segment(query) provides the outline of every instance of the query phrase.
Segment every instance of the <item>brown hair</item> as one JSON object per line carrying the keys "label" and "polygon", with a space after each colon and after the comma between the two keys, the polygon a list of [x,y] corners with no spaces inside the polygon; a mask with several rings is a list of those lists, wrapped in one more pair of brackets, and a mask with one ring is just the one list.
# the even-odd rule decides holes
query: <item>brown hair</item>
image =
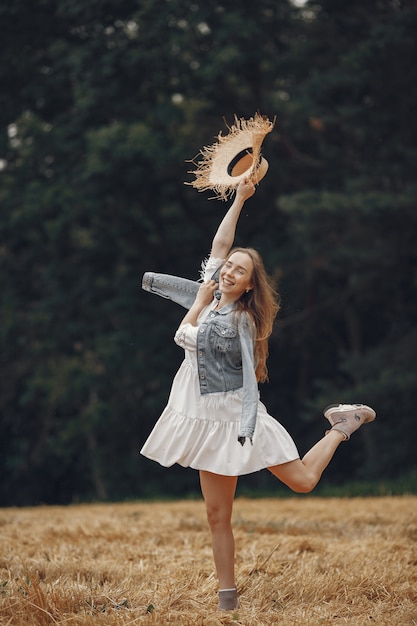
{"label": "brown hair", "polygon": [[226,261],[235,252],[241,252],[250,256],[253,264],[253,269],[251,279],[254,287],[248,292],[243,294],[241,298],[237,301],[238,310],[245,311],[249,314],[255,325],[256,333],[254,352],[255,362],[255,371],[258,382],[265,382],[268,378],[268,371],[266,363],[268,352],[268,341],[273,329],[273,324],[280,307],[280,296],[272,285],[271,281],[266,272],[263,261],[259,253],[254,248],[248,248],[236,247],[231,250],[228,255]]}

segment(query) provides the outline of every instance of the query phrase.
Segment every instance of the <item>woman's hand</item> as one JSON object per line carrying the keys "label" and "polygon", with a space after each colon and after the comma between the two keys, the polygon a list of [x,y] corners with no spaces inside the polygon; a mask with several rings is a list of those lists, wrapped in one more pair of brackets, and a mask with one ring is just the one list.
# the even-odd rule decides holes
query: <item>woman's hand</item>
{"label": "woman's hand", "polygon": [[254,195],[255,191],[255,186],[252,181],[248,179],[243,179],[239,184],[236,190],[236,196],[241,202],[245,202],[249,198]]}
{"label": "woman's hand", "polygon": [[213,280],[208,280],[200,286],[193,304],[181,322],[180,326],[184,324],[189,323],[194,326],[197,326],[198,316],[204,308],[206,306],[212,302],[214,295],[214,291],[218,288],[218,283]]}
{"label": "woman's hand", "polygon": [[213,300],[215,290],[218,288],[218,283],[213,280],[208,280],[200,285],[196,298],[195,303],[196,306],[200,306],[203,308]]}

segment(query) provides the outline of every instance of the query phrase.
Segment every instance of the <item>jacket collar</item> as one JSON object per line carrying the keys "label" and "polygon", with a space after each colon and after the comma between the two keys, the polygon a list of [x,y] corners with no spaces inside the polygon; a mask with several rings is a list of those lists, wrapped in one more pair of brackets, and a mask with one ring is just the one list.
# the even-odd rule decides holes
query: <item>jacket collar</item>
{"label": "jacket collar", "polygon": [[[216,309],[216,313],[217,313],[220,315],[225,315],[229,313],[234,309],[235,309],[235,303],[233,302],[226,305],[219,309]],[[218,301],[216,300],[215,302],[217,303]]]}

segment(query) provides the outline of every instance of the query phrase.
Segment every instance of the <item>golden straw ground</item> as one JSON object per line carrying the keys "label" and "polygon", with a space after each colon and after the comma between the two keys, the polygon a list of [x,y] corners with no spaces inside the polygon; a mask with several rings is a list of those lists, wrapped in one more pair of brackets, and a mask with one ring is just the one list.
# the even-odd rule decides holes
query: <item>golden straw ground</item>
{"label": "golden straw ground", "polygon": [[40,626],[55,624],[108,626],[142,624],[185,626],[243,624],[247,626],[302,625],[417,625],[417,497],[354,499],[322,499],[301,496],[287,499],[236,500],[234,518],[237,553],[237,580],[241,595],[241,609],[231,613],[223,613],[216,610],[217,583],[214,575],[210,542],[203,503],[198,501],[10,509],[0,509],[0,624]]}

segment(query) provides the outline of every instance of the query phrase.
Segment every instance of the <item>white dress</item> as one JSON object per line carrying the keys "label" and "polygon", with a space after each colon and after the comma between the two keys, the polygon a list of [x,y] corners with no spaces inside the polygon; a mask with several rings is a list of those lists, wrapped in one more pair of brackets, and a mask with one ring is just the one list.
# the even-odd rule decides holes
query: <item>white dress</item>
{"label": "white dress", "polygon": [[[186,324],[177,329],[176,340],[185,349],[185,357],[173,381],[167,405],[141,450],[141,454],[167,467],[177,463],[183,466],[229,476],[237,476],[252,473],[268,467],[288,462],[299,458],[299,454],[292,438],[282,425],[268,413],[263,403],[259,399],[253,446],[248,438],[243,446],[238,442],[238,438],[242,407],[242,389],[226,392],[219,392],[201,395],[200,391],[196,355],[197,327]],[[209,259],[205,267],[205,278],[211,277],[221,262],[217,259]],[[215,299],[199,316],[199,323],[203,320],[215,304]]]}

